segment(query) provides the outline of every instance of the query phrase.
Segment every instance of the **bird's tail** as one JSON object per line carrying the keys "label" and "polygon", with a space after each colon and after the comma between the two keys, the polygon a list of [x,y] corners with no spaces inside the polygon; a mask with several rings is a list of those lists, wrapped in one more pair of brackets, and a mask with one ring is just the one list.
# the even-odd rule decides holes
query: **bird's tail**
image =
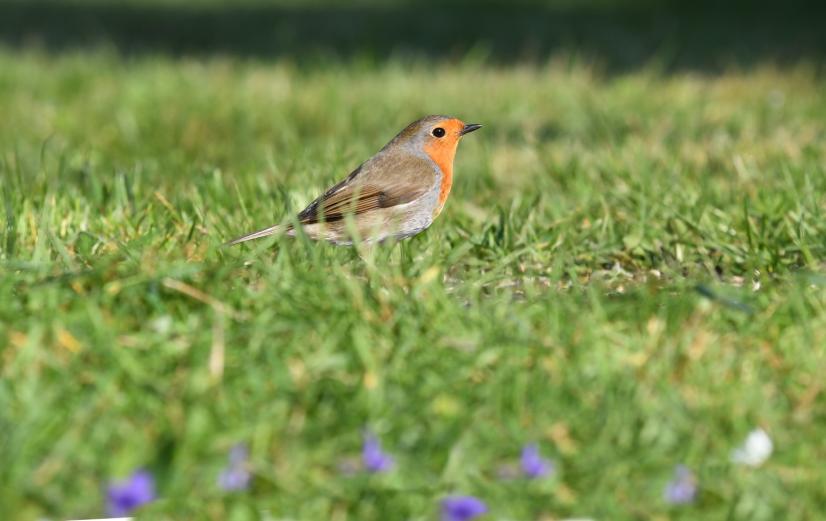
{"label": "bird's tail", "polygon": [[288,225],[280,224],[281,225],[276,225],[240,236],[225,243],[224,246],[229,246],[271,235],[280,234],[288,231],[292,228]]}

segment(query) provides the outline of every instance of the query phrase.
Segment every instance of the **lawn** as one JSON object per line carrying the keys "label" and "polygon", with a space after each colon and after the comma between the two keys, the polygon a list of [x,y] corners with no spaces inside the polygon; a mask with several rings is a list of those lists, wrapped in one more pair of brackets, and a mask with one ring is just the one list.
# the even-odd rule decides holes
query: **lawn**
{"label": "lawn", "polygon": [[[411,55],[310,58],[219,52],[193,56],[101,46],[57,51],[36,45],[0,47],[0,517],[4,520],[103,516],[107,484],[144,468],[155,477],[158,499],[138,512],[149,519],[434,520],[445,495],[470,494],[487,503],[489,520],[628,519],[819,519],[826,504],[826,79],[816,59],[748,64],[712,70],[664,67],[658,60],[616,70],[595,58],[555,50],[541,60],[501,62],[481,49],[443,59]],[[222,249],[224,240],[282,220],[375,152],[409,122],[429,113],[445,113],[485,125],[459,147],[454,188],[445,210],[429,230],[410,240],[362,251],[282,237]],[[246,444],[252,478],[248,490],[225,492],[217,483],[232,446]],[[775,452],[759,467],[736,464],[730,454],[757,427],[770,434]],[[555,467],[539,480],[505,476],[531,442]],[[368,473],[358,465],[366,431],[372,432],[395,462],[388,472]],[[674,505],[663,494],[678,465],[688,466],[699,488],[692,502]]]}

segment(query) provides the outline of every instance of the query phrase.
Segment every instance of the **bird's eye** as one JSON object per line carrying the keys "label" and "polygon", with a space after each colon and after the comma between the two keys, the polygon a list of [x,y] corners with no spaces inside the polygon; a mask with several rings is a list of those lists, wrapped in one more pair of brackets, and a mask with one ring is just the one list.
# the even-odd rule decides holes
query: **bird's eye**
{"label": "bird's eye", "polygon": [[432,131],[432,135],[438,138],[442,138],[445,134],[445,130],[441,127],[437,127]]}

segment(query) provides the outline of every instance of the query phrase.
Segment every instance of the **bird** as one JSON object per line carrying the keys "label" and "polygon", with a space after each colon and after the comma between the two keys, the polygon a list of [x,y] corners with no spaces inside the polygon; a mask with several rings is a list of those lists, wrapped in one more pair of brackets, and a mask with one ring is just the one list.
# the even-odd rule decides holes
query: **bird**
{"label": "bird", "polygon": [[[378,152],[359,166],[342,180],[328,189],[297,215],[295,220],[307,236],[316,240],[324,240],[337,245],[352,245],[356,242],[371,244],[411,237],[427,229],[442,211],[453,184],[453,163],[459,141],[467,134],[482,128],[480,124],[467,124],[453,116],[429,115],[410,123]],[[243,235],[224,244],[228,246],[276,234],[296,235],[295,225],[287,223],[275,225]]]}

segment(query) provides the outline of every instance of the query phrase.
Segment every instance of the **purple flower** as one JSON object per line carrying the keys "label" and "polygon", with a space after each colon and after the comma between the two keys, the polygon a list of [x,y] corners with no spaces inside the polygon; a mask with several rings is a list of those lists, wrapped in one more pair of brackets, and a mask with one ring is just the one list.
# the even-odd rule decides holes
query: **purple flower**
{"label": "purple flower", "polygon": [[154,478],[150,472],[145,470],[137,470],[124,480],[109,483],[106,494],[107,500],[106,507],[107,515],[111,517],[122,517],[128,515],[138,508],[156,499]]}
{"label": "purple flower", "polygon": [[537,444],[528,444],[523,447],[520,462],[522,471],[524,475],[530,478],[538,478],[546,476],[550,474],[554,471],[554,466],[552,462],[541,457],[539,451]]}
{"label": "purple flower", "polygon": [[488,509],[485,503],[478,499],[472,496],[449,496],[442,500],[441,507],[441,517],[442,521],[468,521],[486,513]]}
{"label": "purple flower", "polygon": [[364,435],[364,441],[362,451],[362,462],[365,468],[368,472],[377,473],[388,471],[393,467],[394,461],[391,456],[382,451],[381,445],[377,438],[369,432]]}
{"label": "purple flower", "polygon": [[248,488],[251,476],[248,470],[248,451],[246,446],[242,444],[237,444],[230,450],[229,457],[229,462],[226,468],[220,474],[218,478],[218,483],[219,487],[226,491],[232,491],[245,490]]}
{"label": "purple flower", "polygon": [[664,498],[666,502],[676,505],[687,504],[692,503],[695,499],[697,492],[697,485],[695,476],[685,465],[678,465],[675,469],[672,480],[667,484],[664,490]]}

